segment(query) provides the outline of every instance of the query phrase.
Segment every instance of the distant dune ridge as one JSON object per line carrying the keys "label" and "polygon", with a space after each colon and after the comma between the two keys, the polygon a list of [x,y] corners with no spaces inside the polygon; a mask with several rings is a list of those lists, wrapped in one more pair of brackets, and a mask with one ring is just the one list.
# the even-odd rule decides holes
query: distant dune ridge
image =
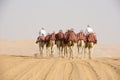
{"label": "distant dune ridge", "polygon": [[[36,42],[33,40],[26,40],[14,41],[0,40],[0,80],[120,80],[120,48],[119,50],[120,45],[95,45],[93,52],[93,58],[92,60],[86,59],[80,59],[76,58],[72,59],[64,58],[58,58],[57,55],[57,51],[54,52],[55,57],[48,57],[42,58],[38,57],[38,58],[33,57],[34,54],[39,54],[39,52],[38,45],[34,43]],[[77,52],[76,51],[74,53],[74,55],[75,57]],[[76,50],[76,47],[73,49]]]}

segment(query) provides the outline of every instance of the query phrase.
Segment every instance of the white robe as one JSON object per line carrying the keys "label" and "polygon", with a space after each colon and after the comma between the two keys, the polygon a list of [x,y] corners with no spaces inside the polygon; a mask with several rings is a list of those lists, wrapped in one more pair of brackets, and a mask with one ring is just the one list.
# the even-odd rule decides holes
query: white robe
{"label": "white robe", "polygon": [[44,30],[40,30],[39,32],[39,36],[46,36],[46,31]]}
{"label": "white robe", "polygon": [[93,29],[89,27],[88,27],[85,32],[86,34],[87,35],[91,33],[93,33]]}

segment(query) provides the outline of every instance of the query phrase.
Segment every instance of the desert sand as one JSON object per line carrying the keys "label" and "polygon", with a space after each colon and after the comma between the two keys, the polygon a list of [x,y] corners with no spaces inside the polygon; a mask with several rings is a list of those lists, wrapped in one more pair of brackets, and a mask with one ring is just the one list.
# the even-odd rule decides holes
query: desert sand
{"label": "desert sand", "polygon": [[39,46],[35,44],[35,41],[31,40],[14,41],[0,40],[0,80],[120,80],[120,48],[119,50],[120,45],[99,45],[99,44],[94,47],[93,55],[93,59],[92,60],[86,59],[88,58],[83,59],[73,58],[75,59],[61,58],[57,57],[57,52],[54,53],[55,57],[46,57],[42,58],[38,57],[37,58],[33,56],[35,53],[39,54],[38,47]]}

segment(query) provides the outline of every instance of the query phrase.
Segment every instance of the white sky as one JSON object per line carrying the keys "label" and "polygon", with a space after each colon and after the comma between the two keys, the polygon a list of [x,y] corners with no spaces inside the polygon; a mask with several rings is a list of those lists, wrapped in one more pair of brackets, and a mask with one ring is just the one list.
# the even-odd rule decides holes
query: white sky
{"label": "white sky", "polygon": [[87,24],[91,25],[91,26],[97,34],[98,42],[101,43],[111,44],[115,43],[116,44],[120,44],[120,0],[0,0],[0,39],[11,40],[18,40],[32,39],[36,39],[37,35],[38,37],[38,32],[41,27],[45,27],[46,31],[49,32],[56,31],[56,33],[59,29],[63,29],[65,32],[67,28],[72,27],[77,32],[81,30],[79,29],[83,29],[85,30]]}

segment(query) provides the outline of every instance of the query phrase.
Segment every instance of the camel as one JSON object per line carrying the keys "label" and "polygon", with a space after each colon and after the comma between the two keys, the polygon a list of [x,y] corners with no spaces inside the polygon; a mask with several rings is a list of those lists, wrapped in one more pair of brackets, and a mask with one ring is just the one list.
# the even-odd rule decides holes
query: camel
{"label": "camel", "polygon": [[65,33],[65,44],[66,42],[65,49],[64,53],[65,51],[68,56],[67,46],[69,50],[69,55],[70,53],[69,58],[73,58],[73,52],[74,44],[77,40],[77,37],[73,30],[67,30],[69,31]]}
{"label": "camel", "polygon": [[[56,40],[55,35],[55,33],[53,33],[51,34],[46,36],[45,41],[46,39],[46,52],[48,56],[53,56],[54,48],[53,50],[55,43],[55,38]],[[49,47],[50,49],[50,55],[49,52]]]}
{"label": "camel", "polygon": [[43,56],[43,52],[45,44],[45,37],[43,36],[39,36],[36,41],[36,44],[39,43],[39,48],[40,56]]}
{"label": "camel", "polygon": [[81,55],[80,56],[81,58],[84,53],[85,45],[86,40],[86,36],[82,31],[78,33],[77,36],[77,44],[78,52],[77,56]]}
{"label": "camel", "polygon": [[63,55],[64,43],[64,34],[61,29],[55,36],[56,38],[56,42],[55,42],[59,51],[59,57],[62,57]]}
{"label": "camel", "polygon": [[84,55],[85,44],[84,40],[78,40],[77,44],[78,52],[77,56],[79,57],[79,54],[82,59],[82,55]]}
{"label": "camel", "polygon": [[88,50],[89,59],[93,58],[92,57],[92,51],[95,44],[97,44],[97,39],[95,33],[92,33],[86,36],[87,37],[87,41],[85,47],[85,55],[86,53],[87,48]]}

